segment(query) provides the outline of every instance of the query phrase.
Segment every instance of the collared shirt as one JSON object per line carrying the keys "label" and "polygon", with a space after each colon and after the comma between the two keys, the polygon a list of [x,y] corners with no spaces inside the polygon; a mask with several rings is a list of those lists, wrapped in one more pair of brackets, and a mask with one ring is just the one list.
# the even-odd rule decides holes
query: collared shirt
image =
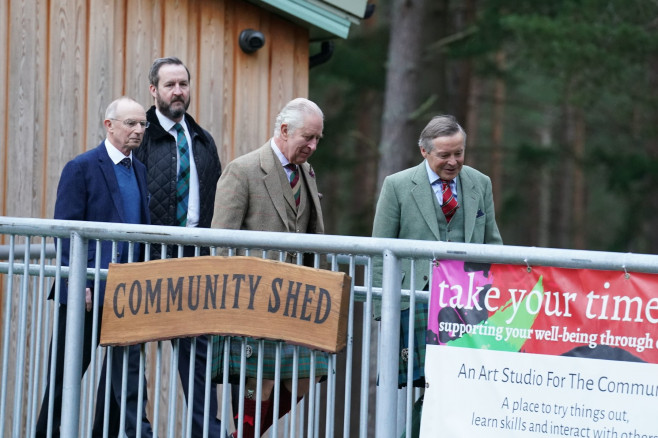
{"label": "collared shirt", "polygon": [[274,141],[274,137],[270,140],[270,144],[274,152],[278,158],[284,168],[285,171],[288,179],[290,180],[290,176],[292,172],[292,170],[287,167],[286,167],[289,163],[290,164],[289,160],[285,157],[278,147]]}
{"label": "collared shirt", "polygon": [[[440,205],[442,205],[443,201],[442,184],[439,177],[431,168],[425,159],[425,165],[427,172],[430,185],[435,194]],[[458,176],[449,182],[449,185],[455,199],[458,200],[457,184]]]}
{"label": "collared shirt", "polygon": [[[193,155],[192,140],[184,116],[183,119],[179,122],[182,126],[187,140],[189,156],[190,166],[189,195],[188,202],[187,227],[196,227],[198,224],[200,211],[199,182],[197,170]],[[163,129],[171,134],[177,140],[178,133],[174,126],[177,123],[169,119],[156,108],[156,114]],[[177,147],[177,174],[180,164],[180,156]]]}
{"label": "collared shirt", "polygon": [[[104,142],[107,151],[110,158],[115,165],[119,164],[126,156],[113,145],[107,137]],[[132,161],[133,157],[132,150],[128,156]]]}

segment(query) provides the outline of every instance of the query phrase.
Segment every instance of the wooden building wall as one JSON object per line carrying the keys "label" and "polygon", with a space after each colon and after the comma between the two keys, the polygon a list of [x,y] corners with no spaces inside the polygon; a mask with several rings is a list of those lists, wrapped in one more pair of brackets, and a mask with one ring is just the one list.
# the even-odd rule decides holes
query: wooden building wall
{"label": "wooden building wall", "polygon": [[[258,147],[270,136],[276,112],[291,98],[308,95],[308,31],[242,0],[2,0],[0,4],[0,53],[6,57],[0,68],[0,79],[5,91],[0,108],[0,215],[8,216],[52,218],[57,184],[64,164],[76,155],[99,144],[105,135],[102,123],[105,107],[120,94],[133,97],[147,108],[153,103],[148,88],[148,71],[155,57],[177,56],[189,67],[192,77],[190,114],[215,137],[223,166],[235,157]],[[265,33],[266,46],[253,54],[243,54],[238,45],[239,32],[246,28],[253,28]]]}
{"label": "wooden building wall", "polygon": [[[102,123],[106,106],[117,97],[128,94],[147,108],[153,104],[148,87],[148,71],[155,57],[178,56],[191,71],[191,102],[189,113],[214,136],[223,166],[232,159],[260,146],[271,136],[275,114],[291,98],[308,95],[308,67],[309,45],[308,31],[242,0],[0,0],[0,82],[5,87],[0,103],[0,216],[52,218],[57,185],[62,168],[73,157],[98,145],[105,135]],[[253,54],[244,54],[238,46],[239,32],[246,28],[253,28],[265,33],[266,46]],[[6,293],[6,285],[0,278],[0,298]],[[161,379],[167,383],[168,370],[166,365]],[[4,299],[0,299],[0,315],[4,315]],[[0,234],[0,244],[9,243]]]}

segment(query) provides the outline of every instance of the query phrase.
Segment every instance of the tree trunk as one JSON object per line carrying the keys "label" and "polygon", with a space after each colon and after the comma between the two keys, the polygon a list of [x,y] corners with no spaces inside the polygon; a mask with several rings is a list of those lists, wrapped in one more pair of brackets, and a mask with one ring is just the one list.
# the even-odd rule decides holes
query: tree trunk
{"label": "tree trunk", "polygon": [[[646,200],[646,207],[647,211],[643,216],[645,219],[644,229],[646,238],[646,248],[641,248],[646,251],[653,254],[658,253],[658,227],[655,226],[655,219],[658,214],[658,204],[657,185],[656,176],[652,175],[650,183],[648,184],[650,193],[644,193],[643,204]],[[653,55],[648,62],[648,84],[647,89],[652,90],[653,102],[658,101],[658,56]],[[658,162],[658,141],[655,135],[645,135],[646,141],[644,146],[648,157],[654,163]],[[643,121],[643,126],[658,126],[658,115],[654,104],[646,116],[646,120]]]}
{"label": "tree trunk", "polygon": [[573,225],[572,232],[574,249],[586,249],[587,245],[587,240],[585,224],[586,202],[586,185],[583,167],[585,154],[585,123],[584,112],[582,108],[575,108],[573,122],[574,126],[574,137],[573,141],[574,161],[573,182],[572,186],[573,190]]}
{"label": "tree trunk", "polygon": [[421,62],[423,72],[417,85],[420,91],[420,100],[422,108],[416,115],[418,128],[421,129],[429,121],[430,117],[440,112],[444,112],[449,100],[449,92],[450,88],[447,82],[448,73],[446,67],[446,62],[443,46],[440,42],[445,40],[451,29],[450,22],[449,8],[450,0],[435,0],[425,5],[425,11],[421,27],[418,31],[422,33],[421,43],[422,47]]}
{"label": "tree trunk", "polygon": [[[493,193],[494,201],[500,201],[494,204],[498,213],[502,201],[503,171],[503,145],[504,117],[506,93],[506,85],[504,79],[499,75],[495,78],[494,89],[494,97],[492,117],[492,158],[491,177],[493,185]],[[505,53],[501,50],[496,53],[496,64],[500,72],[504,71],[505,67]]]}
{"label": "tree trunk", "polygon": [[415,121],[412,116],[419,106],[420,98],[419,82],[422,69],[421,57],[424,45],[421,36],[423,32],[419,30],[425,14],[427,1],[421,0],[393,0],[391,11],[392,16],[388,54],[388,64],[381,137],[379,149],[380,153],[377,184],[379,190],[385,177],[419,161],[420,154],[417,146],[418,130]]}
{"label": "tree trunk", "polygon": [[[573,158],[575,153],[570,149],[566,149],[560,154],[561,158],[561,164],[555,168],[554,180],[556,188],[555,192],[557,195],[553,201],[552,216],[556,218],[555,225],[556,228],[554,234],[555,238],[551,245],[562,248],[571,248],[571,233],[573,221],[572,209],[574,194],[573,176],[575,172]],[[574,144],[575,133],[574,124],[576,110],[568,102],[564,106],[564,124],[565,128],[563,143],[570,146]],[[565,97],[565,101],[569,102],[569,93]]]}
{"label": "tree trunk", "polygon": [[[474,76],[473,59],[469,57],[458,61],[456,69],[458,73],[457,78],[457,93],[454,103],[454,115],[462,126],[467,122],[470,105],[469,99],[472,89]],[[457,33],[463,33],[474,24],[476,17],[476,0],[467,0],[463,2],[463,9],[457,16],[458,20],[455,27]]]}
{"label": "tree trunk", "polygon": [[480,167],[484,154],[478,147],[479,112],[480,100],[482,89],[482,80],[475,74],[470,81],[470,87],[467,99],[468,102],[466,116],[463,127],[467,133],[466,152],[466,159],[468,164],[476,168]]}
{"label": "tree trunk", "polygon": [[[550,203],[552,188],[549,164],[545,162],[540,164],[537,192],[538,190],[537,215],[537,231],[536,238],[537,246],[542,247],[550,247],[550,228],[551,224]],[[552,118],[548,110],[542,124],[539,129],[540,146],[544,149],[550,149],[552,144]]]}

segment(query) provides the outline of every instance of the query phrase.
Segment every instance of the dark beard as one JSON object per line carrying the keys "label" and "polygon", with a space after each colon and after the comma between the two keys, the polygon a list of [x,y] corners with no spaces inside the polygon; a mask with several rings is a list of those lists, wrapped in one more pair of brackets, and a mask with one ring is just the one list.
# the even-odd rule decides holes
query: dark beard
{"label": "dark beard", "polygon": [[[156,98],[157,106],[161,113],[171,120],[176,120],[182,117],[186,112],[190,104],[190,98],[187,102],[183,102],[185,107],[182,109],[171,110],[171,105],[165,102],[161,99],[159,95]],[[181,101],[175,101],[171,103],[180,102]]]}

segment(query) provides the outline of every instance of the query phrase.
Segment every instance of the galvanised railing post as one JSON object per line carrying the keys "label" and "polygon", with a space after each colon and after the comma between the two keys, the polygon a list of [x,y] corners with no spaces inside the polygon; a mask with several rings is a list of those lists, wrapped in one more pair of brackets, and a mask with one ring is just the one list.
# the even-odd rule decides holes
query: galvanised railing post
{"label": "galvanised railing post", "polygon": [[84,337],[85,297],[88,245],[88,241],[76,232],[72,232],[70,242],[69,273],[66,324],[64,370],[63,381],[62,406],[67,406],[66,415],[62,415],[60,436],[73,438],[78,437],[79,426],[80,396],[82,369],[82,356]]}
{"label": "galvanised railing post", "polygon": [[395,254],[389,250],[384,250],[383,255],[382,288],[379,372],[379,384],[377,393],[376,416],[376,434],[377,438],[396,437],[397,427],[398,368],[399,360],[400,310],[401,283],[400,279],[401,263]]}

